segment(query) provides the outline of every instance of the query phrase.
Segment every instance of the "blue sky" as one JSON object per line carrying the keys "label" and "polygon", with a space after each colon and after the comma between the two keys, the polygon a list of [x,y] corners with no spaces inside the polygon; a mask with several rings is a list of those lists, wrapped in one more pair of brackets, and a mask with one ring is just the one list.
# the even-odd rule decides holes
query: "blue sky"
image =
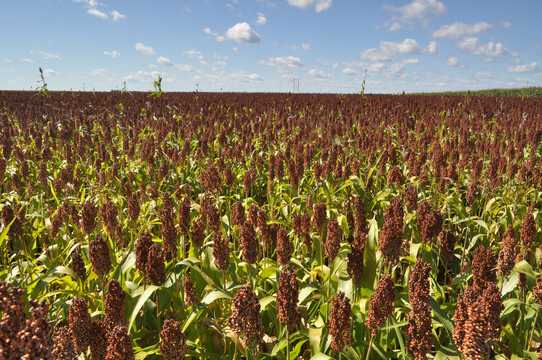
{"label": "blue sky", "polygon": [[380,1],[344,0],[83,0],[23,0],[3,1],[0,10],[1,49],[0,54],[0,89],[35,89],[39,84],[39,66],[44,70],[49,90],[88,90],[106,91],[123,88],[125,82],[127,90],[151,90],[153,81],[162,75],[164,91],[292,91],[294,79],[298,79],[300,92],[359,93],[366,72],[366,92],[379,93],[476,89],[502,87],[542,86],[542,27],[540,23],[542,1],[458,0],[450,1],[428,0],[386,0]]}

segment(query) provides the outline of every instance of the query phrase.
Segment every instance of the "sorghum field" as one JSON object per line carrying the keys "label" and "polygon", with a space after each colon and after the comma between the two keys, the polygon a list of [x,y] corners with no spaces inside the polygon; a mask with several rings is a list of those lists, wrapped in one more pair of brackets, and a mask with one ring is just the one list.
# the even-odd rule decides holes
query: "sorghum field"
{"label": "sorghum field", "polygon": [[425,96],[179,93],[68,93],[0,92],[0,204],[2,223],[0,230],[0,359],[185,359],[537,359],[542,341],[541,211],[542,203],[542,99],[462,96]]}

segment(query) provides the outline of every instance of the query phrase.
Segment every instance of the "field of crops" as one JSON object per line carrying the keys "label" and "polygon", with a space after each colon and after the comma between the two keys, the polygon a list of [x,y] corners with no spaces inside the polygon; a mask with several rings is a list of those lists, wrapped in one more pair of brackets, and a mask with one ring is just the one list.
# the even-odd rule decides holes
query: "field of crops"
{"label": "field of crops", "polygon": [[542,341],[541,211],[542,203],[542,99],[525,98],[279,94],[145,93],[62,93],[0,92],[0,320],[0,359],[235,359],[537,359]]}

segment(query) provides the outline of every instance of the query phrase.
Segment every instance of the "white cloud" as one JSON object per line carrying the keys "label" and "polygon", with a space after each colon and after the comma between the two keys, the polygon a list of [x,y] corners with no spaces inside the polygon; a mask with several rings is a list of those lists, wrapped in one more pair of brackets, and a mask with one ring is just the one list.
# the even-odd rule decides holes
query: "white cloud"
{"label": "white cloud", "polygon": [[415,58],[411,58],[409,59],[405,59],[401,60],[401,63],[407,65],[415,65],[420,64],[420,63],[419,59]]}
{"label": "white cloud", "polygon": [[50,69],[43,69],[44,76],[54,75],[58,75],[58,72],[54,71],[56,70]]}
{"label": "white cloud", "polygon": [[431,36],[438,38],[450,38],[455,39],[464,36],[471,36],[479,34],[494,27],[486,22],[479,22],[472,25],[456,22],[450,25],[445,25],[438,29],[433,32]]}
{"label": "white cloud", "polygon": [[502,43],[495,43],[491,41],[486,44],[481,44],[477,37],[467,37],[456,42],[456,46],[460,49],[475,55],[483,56],[486,58],[485,61],[490,61],[496,57],[507,57],[505,56],[517,57],[518,55],[516,51],[511,51],[504,47]]}
{"label": "white cloud", "polygon": [[82,3],[86,4],[89,7],[96,7],[98,6],[98,2],[95,0],[75,0],[73,1],[78,3]]}
{"label": "white cloud", "polygon": [[311,48],[310,44],[306,43],[304,43],[300,45],[302,46],[295,45],[291,45],[287,47],[291,49],[293,50],[296,50],[301,49],[305,51],[311,50]]}
{"label": "white cloud", "polygon": [[431,41],[428,46],[427,51],[428,53],[432,55],[436,55],[438,53],[437,44],[435,41]]}
{"label": "white cloud", "polygon": [[381,62],[375,62],[368,66],[367,71],[370,72],[378,72],[382,71],[385,67],[385,63]]}
{"label": "white cloud", "polygon": [[538,62],[532,62],[531,64],[519,65],[511,66],[507,67],[506,71],[510,73],[524,73],[537,72],[542,71],[542,68],[536,63]]}
{"label": "white cloud", "polygon": [[341,73],[342,73],[346,75],[354,75],[358,74],[358,71],[350,67],[347,67],[343,69],[342,68]]}
{"label": "white cloud", "polygon": [[194,49],[186,51],[184,51],[183,54],[188,57],[191,58],[203,58],[201,51]]}
{"label": "white cloud", "polygon": [[99,9],[93,8],[91,8],[87,10],[87,13],[94,16],[99,18],[103,20],[108,20],[109,18],[107,14],[98,10]]}
{"label": "white cloud", "polygon": [[206,34],[211,36],[215,38],[216,41],[221,42],[225,40],[224,36],[218,34],[217,32],[213,31],[208,27],[202,30]]}
{"label": "white cloud", "polygon": [[391,61],[396,59],[398,54],[419,54],[423,53],[423,50],[416,40],[412,39],[406,39],[401,42],[381,41],[378,48],[373,48],[362,51],[360,55],[362,59],[368,59],[372,61],[378,62],[385,61]]}
{"label": "white cloud", "polygon": [[228,29],[225,35],[229,39],[234,40],[242,44],[255,44],[260,43],[261,39],[260,35],[251,28],[249,24],[245,22],[241,22],[236,24],[232,27]]}
{"label": "white cloud", "polygon": [[190,72],[196,71],[194,67],[192,65],[184,64],[175,64],[174,67],[179,70],[183,71]]}
{"label": "white cloud", "polygon": [[7,58],[3,58],[2,61],[5,63],[12,63],[12,60]]}
{"label": "white cloud", "polygon": [[140,42],[135,45],[135,50],[141,52],[146,55],[152,55],[156,54],[156,53],[152,47],[144,45],[144,44]]}
{"label": "white cloud", "polygon": [[444,64],[447,66],[458,66],[460,61],[458,57],[449,57],[446,63]]}
{"label": "white cloud", "polygon": [[389,5],[385,5],[383,9],[393,12],[394,14],[391,19],[384,24],[390,31],[393,31],[401,29],[405,27],[412,27],[414,21],[418,21],[425,25],[431,20],[431,15],[441,15],[445,13],[446,7],[443,2],[436,0],[413,0],[411,3],[401,7],[397,7]]}
{"label": "white cloud", "polygon": [[155,80],[160,76],[163,78],[166,74],[167,73],[156,71],[154,71],[148,72],[140,70],[133,74],[121,77],[123,81],[146,82],[150,82]]}
{"label": "white cloud", "polygon": [[331,76],[331,75],[321,70],[312,69],[308,71],[308,74],[313,77],[321,79],[326,78],[330,78]]}
{"label": "white cloud", "polygon": [[257,25],[265,25],[267,21],[267,20],[264,14],[260,13],[256,14],[258,15],[257,19],[255,23]]}
{"label": "white cloud", "polygon": [[45,60],[54,59],[60,60],[62,58],[57,54],[53,54],[46,52],[42,51],[38,51],[38,52]]}
{"label": "white cloud", "polygon": [[166,57],[161,56],[157,58],[157,62],[162,65],[167,66],[175,67],[177,69],[183,71],[192,71],[196,70],[191,65],[183,64],[176,64]]}
{"label": "white cloud", "polygon": [[126,16],[123,14],[122,14],[115,10],[112,10],[110,14],[115,22],[126,19]]}
{"label": "white cloud", "polygon": [[234,83],[242,83],[246,84],[249,83],[260,82],[264,80],[260,75],[255,73],[249,74],[242,71],[229,74],[225,74],[223,73],[219,75],[211,74],[204,74],[195,76],[193,79],[197,81],[202,80],[209,80],[216,83],[227,85]]}
{"label": "white cloud", "polygon": [[493,78],[497,77],[493,74],[488,72],[477,72],[475,75],[476,78],[481,79],[487,79]]}
{"label": "white cloud", "polygon": [[314,8],[314,10],[318,13],[326,10],[330,8],[332,4],[332,0],[288,0],[288,4],[292,6],[304,9]]}
{"label": "white cloud", "polygon": [[162,56],[160,56],[157,60],[158,63],[162,65],[169,66],[174,66],[175,64],[169,59]]}
{"label": "white cloud", "polygon": [[511,22],[500,20],[499,21],[500,25],[504,28],[508,29],[512,29],[513,27],[511,23]]}
{"label": "white cloud", "polygon": [[113,58],[116,58],[120,56],[120,52],[119,52],[116,50],[115,50],[111,52],[107,51],[106,51],[102,54],[110,56]]}
{"label": "white cloud", "polygon": [[267,60],[263,60],[259,61],[259,64],[264,64],[273,67],[276,71],[280,73],[284,73],[300,69],[304,66],[301,61],[298,57],[289,56],[285,57],[280,57],[270,58]]}
{"label": "white cloud", "polygon": [[21,61],[26,62],[32,64],[36,63],[32,60],[28,58],[22,58]]}
{"label": "white cloud", "polygon": [[92,69],[90,75],[93,76],[100,76],[107,72],[107,69],[100,68],[98,69]]}

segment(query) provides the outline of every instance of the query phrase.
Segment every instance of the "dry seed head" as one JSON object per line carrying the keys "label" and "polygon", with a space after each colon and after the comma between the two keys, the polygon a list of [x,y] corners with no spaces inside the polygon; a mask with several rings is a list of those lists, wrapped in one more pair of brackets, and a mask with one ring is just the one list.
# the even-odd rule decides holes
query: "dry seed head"
{"label": "dry seed head", "polygon": [[206,227],[204,221],[200,218],[193,222],[192,231],[192,241],[194,245],[198,250],[202,248],[205,237],[205,233]]}
{"label": "dry seed head", "polygon": [[215,266],[220,270],[224,271],[228,269],[230,263],[230,259],[229,240],[227,237],[223,237],[221,233],[219,231],[213,235],[213,254]]}
{"label": "dry seed head", "polygon": [[327,257],[330,261],[331,264],[339,252],[342,235],[342,231],[337,221],[332,219],[328,224],[327,231],[327,236],[326,241],[324,245],[326,258]]}
{"label": "dry seed head", "polygon": [[150,248],[153,244],[151,235],[147,232],[143,232],[137,240],[135,246],[136,264],[135,264],[140,274],[146,274],[146,266],[148,259],[148,253]]}
{"label": "dry seed head", "polygon": [[107,354],[104,360],[134,360],[135,358],[132,342],[130,335],[129,335],[125,326],[117,326],[109,333],[108,338]]}
{"label": "dry seed head", "polygon": [[340,291],[335,295],[333,296],[332,307],[330,314],[328,327],[332,342],[331,343],[332,349],[338,353],[342,352],[346,346],[349,346],[354,342],[351,333],[351,308],[349,298],[345,296],[344,292]]}
{"label": "dry seed head", "polygon": [[126,293],[122,288],[120,284],[117,280],[113,279],[108,283],[106,296],[105,301],[105,323],[108,329],[111,330],[117,326],[126,326],[125,313],[125,308],[124,304]]}
{"label": "dry seed head", "polygon": [[314,207],[314,225],[318,232],[321,232],[326,223],[327,217],[326,211],[327,207],[325,203],[321,204],[315,204]]}
{"label": "dry seed head", "polygon": [[177,320],[167,319],[164,323],[163,329],[160,333],[161,344],[160,347],[160,352],[164,360],[182,360],[186,359],[186,354],[188,349],[186,343],[187,338],[182,332],[181,325]]}
{"label": "dry seed head", "polygon": [[370,309],[366,326],[371,329],[375,330],[383,325],[386,320],[391,314],[393,310],[395,295],[394,284],[390,275],[384,275],[379,281],[375,290],[375,293],[370,296],[370,300],[369,307]]}
{"label": "dry seed head", "polygon": [[93,202],[87,201],[83,206],[81,218],[80,223],[81,221],[81,228],[86,234],[90,234],[96,227],[96,221],[97,209]]}
{"label": "dry seed head", "polygon": [[256,233],[251,223],[246,220],[241,229],[240,244],[244,259],[247,263],[252,264],[256,263],[258,255],[258,242],[256,237]]}
{"label": "dry seed head", "polygon": [[71,266],[73,271],[78,275],[80,279],[84,282],[86,278],[86,270],[85,265],[82,259],[80,247],[79,245],[72,253],[71,258],[72,259]]}
{"label": "dry seed head", "polygon": [[253,291],[251,285],[247,284],[240,288],[232,301],[231,315],[227,321],[233,332],[239,335],[242,335],[247,343],[255,344],[256,345],[262,342],[264,334],[264,330],[262,322],[262,317],[260,313],[260,304],[256,295]]}
{"label": "dry seed head", "polygon": [[165,270],[165,266],[163,254],[161,246],[158,243],[154,243],[149,247],[146,265],[146,271],[147,277],[150,283],[154,285],[159,286],[163,284],[166,279]]}
{"label": "dry seed head", "polygon": [[110,253],[108,244],[103,239],[99,234],[94,241],[92,241],[89,246],[89,255],[90,261],[92,265],[93,270],[99,277],[103,276],[109,272],[111,265]]}
{"label": "dry seed head", "polygon": [[353,279],[354,283],[358,283],[361,279],[363,275],[364,257],[364,253],[366,242],[366,234],[362,232],[357,232],[354,236],[354,241],[351,245],[351,251],[347,257],[347,269],[348,273]]}
{"label": "dry seed head", "polygon": [[280,227],[277,233],[277,250],[276,248],[278,262],[282,265],[287,265],[290,263],[290,259],[292,252],[292,245],[291,240],[286,230]]}
{"label": "dry seed head", "polygon": [[520,237],[521,243],[525,249],[529,250],[534,242],[534,240],[536,233],[535,221],[532,213],[528,213],[525,220],[521,230]]}
{"label": "dry seed head", "polygon": [[105,360],[107,353],[108,341],[107,334],[107,330],[105,325],[103,321],[99,320],[92,322],[91,326],[90,337],[90,360]]}
{"label": "dry seed head", "polygon": [[76,349],[78,353],[85,352],[89,345],[91,325],[91,320],[86,300],[83,298],[74,298],[69,308],[69,312],[67,320],[71,333],[73,337]]}
{"label": "dry seed head", "polygon": [[513,234],[513,229],[511,225],[510,225],[507,232],[504,236],[499,253],[497,262],[498,266],[498,273],[505,277],[509,275],[514,267],[515,263],[516,251],[516,241]]}
{"label": "dry seed head", "polygon": [[54,343],[52,353],[53,359],[66,360],[77,360],[77,354],[73,340],[72,335],[70,331],[69,326],[61,326],[56,332],[54,339]]}
{"label": "dry seed head", "polygon": [[277,298],[277,307],[280,324],[286,324],[291,328],[295,327],[300,316],[299,310],[297,305],[299,292],[299,285],[296,278],[297,274],[296,270],[292,266],[286,265],[280,275]]}
{"label": "dry seed head", "polygon": [[189,306],[194,306],[198,304],[199,302],[198,296],[195,289],[194,285],[191,280],[190,277],[186,277],[183,283],[184,287],[184,295],[185,303]]}

